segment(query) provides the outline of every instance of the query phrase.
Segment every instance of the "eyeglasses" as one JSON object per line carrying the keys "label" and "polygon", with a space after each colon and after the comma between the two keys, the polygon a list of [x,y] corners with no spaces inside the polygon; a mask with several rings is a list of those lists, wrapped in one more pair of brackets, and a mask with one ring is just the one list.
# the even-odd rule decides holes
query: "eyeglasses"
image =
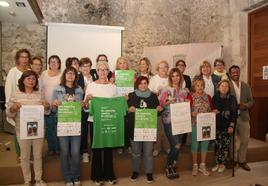
{"label": "eyeglasses", "polygon": [[107,69],[97,69],[97,71],[104,71],[105,72],[109,70]]}

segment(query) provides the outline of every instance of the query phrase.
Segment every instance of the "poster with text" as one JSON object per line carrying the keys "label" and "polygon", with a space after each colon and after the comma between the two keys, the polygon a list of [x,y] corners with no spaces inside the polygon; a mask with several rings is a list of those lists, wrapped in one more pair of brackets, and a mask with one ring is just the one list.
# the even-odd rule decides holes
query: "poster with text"
{"label": "poster with text", "polygon": [[58,115],[57,132],[57,136],[77,136],[81,134],[81,107],[80,102],[62,102],[62,106],[61,104],[58,108]]}
{"label": "poster with text", "polygon": [[216,137],[216,114],[213,112],[209,112],[211,113],[201,113],[197,114],[197,141],[201,141],[214,140]]}
{"label": "poster with text", "polygon": [[175,103],[170,105],[171,119],[172,130],[172,134],[175,135],[179,134],[188,133],[192,131],[191,124],[191,117],[190,102],[182,102],[180,103]]}
{"label": "poster with text", "polygon": [[115,82],[117,89],[118,94],[121,95],[127,95],[129,93],[134,91],[134,78],[135,72],[132,70],[116,70],[115,73]]}
{"label": "poster with text", "polygon": [[44,138],[44,109],[43,105],[23,105],[20,109],[20,139],[31,139]]}
{"label": "poster with text", "polygon": [[135,116],[135,120],[134,137],[134,141],[156,141],[157,133],[157,110],[155,109],[136,109]]}

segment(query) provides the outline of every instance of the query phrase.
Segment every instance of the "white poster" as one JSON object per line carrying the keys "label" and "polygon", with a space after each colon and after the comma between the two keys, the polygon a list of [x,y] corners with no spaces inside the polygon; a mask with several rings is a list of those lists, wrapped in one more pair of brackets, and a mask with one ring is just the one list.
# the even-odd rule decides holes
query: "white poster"
{"label": "white poster", "polygon": [[179,134],[188,133],[192,131],[191,124],[191,117],[190,102],[182,102],[180,103],[175,103],[170,105],[171,119],[172,130],[172,134],[175,135]]}
{"label": "white poster", "polygon": [[201,141],[214,140],[216,137],[216,114],[213,112],[209,112],[211,113],[201,113],[197,114],[197,141]]}
{"label": "white poster", "polygon": [[263,66],[263,80],[268,80],[268,66]]}
{"label": "white poster", "polygon": [[44,136],[44,107],[41,105],[23,105],[20,109],[20,139],[32,139],[43,138]]}

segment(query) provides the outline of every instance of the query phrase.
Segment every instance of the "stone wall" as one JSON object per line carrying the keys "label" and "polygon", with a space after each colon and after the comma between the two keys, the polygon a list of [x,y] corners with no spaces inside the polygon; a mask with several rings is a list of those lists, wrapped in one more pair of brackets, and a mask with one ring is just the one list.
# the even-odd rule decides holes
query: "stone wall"
{"label": "stone wall", "polygon": [[[243,67],[243,78],[246,79],[247,69],[247,37],[247,12],[242,10],[258,5],[262,0],[245,0],[241,1],[211,0],[146,0],[75,0],[71,1],[61,0],[37,0],[42,12],[44,16],[44,22],[60,22],[90,24],[118,26],[126,27],[123,33],[123,55],[129,58],[132,63],[136,61],[141,57],[144,46],[154,46],[176,44],[195,42],[220,42],[224,45],[223,54],[228,68],[231,64],[237,64]],[[3,67],[7,72],[14,64],[14,55],[17,50],[21,48],[28,48],[35,55],[45,56],[46,50],[46,30],[44,26],[36,25],[22,25],[3,23],[2,26],[2,55]]]}
{"label": "stone wall", "polygon": [[191,16],[190,31],[190,42],[221,42],[223,46],[223,57],[226,63],[226,67],[229,68],[231,65],[236,64],[240,66],[242,70],[241,78],[247,82],[248,71],[247,73],[248,65],[248,12],[252,7],[256,8],[268,0],[255,0],[232,1],[220,0],[201,0],[203,1],[195,0],[191,0],[191,7],[190,12]]}
{"label": "stone wall", "polygon": [[36,25],[22,25],[6,23],[2,23],[2,69],[8,72],[11,67],[15,66],[15,60],[14,58],[16,53],[18,49],[24,48],[28,49],[32,55],[36,55],[41,57],[43,58],[43,60],[46,55],[46,30],[44,26]]}
{"label": "stone wall", "polygon": [[123,55],[129,58],[133,62],[139,59],[142,54],[144,46],[152,46],[183,43],[187,43],[189,39],[189,4],[187,0],[183,0],[179,1],[175,0],[118,0],[110,0],[78,0],[65,2],[65,0],[38,0],[39,5],[44,15],[44,22],[61,22],[78,23],[104,25],[121,26],[125,27],[123,34]]}

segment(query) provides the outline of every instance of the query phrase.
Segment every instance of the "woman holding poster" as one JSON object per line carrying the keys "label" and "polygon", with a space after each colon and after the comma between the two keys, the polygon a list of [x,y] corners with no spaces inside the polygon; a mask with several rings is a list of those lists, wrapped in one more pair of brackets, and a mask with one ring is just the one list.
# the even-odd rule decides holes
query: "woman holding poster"
{"label": "woman holding poster", "polygon": [[165,133],[169,142],[170,146],[170,151],[168,154],[166,165],[166,174],[167,178],[172,179],[180,177],[176,171],[176,162],[178,158],[182,141],[183,134],[173,135],[172,132],[171,116],[170,111],[170,104],[181,102],[185,102],[187,99],[187,95],[188,95],[187,91],[183,88],[182,87],[183,82],[184,82],[183,76],[179,69],[178,68],[174,68],[170,70],[168,78],[168,86],[162,89],[160,96],[160,102],[162,107],[163,105],[164,109],[164,110],[162,114],[162,119]]}
{"label": "woman holding poster", "polygon": [[[193,93],[190,94],[188,98],[190,101],[191,108],[192,122],[192,152],[193,164],[192,175],[197,177],[198,171],[202,173],[207,176],[211,175],[209,174],[211,173],[207,170],[206,163],[206,156],[207,154],[209,141],[200,141],[202,142],[197,141],[197,127],[198,123],[196,122],[198,113],[204,113],[211,112],[212,105],[212,101],[210,96],[209,95],[205,93],[205,81],[202,79],[195,79],[193,82]],[[197,160],[197,153],[199,144],[200,142],[201,148],[201,160],[200,167],[198,167]]]}
{"label": "woman holding poster", "polygon": [[[43,138],[42,134],[37,135],[37,128],[43,127],[45,126],[38,126],[40,123],[36,121],[32,121],[26,122],[27,126],[20,126],[21,124],[20,112],[22,108],[22,106],[27,105],[43,105],[45,110],[49,110],[49,103],[45,102],[43,97],[38,89],[38,77],[36,73],[31,70],[23,72],[23,73],[18,81],[18,91],[14,91],[7,105],[6,113],[7,111],[7,116],[14,119],[16,124],[16,133],[20,147],[21,151],[21,162],[20,164],[22,169],[25,185],[31,185],[31,173],[30,164],[31,146],[33,151],[34,171],[35,175],[36,185],[41,186],[45,186],[46,184],[42,179],[42,156]],[[27,132],[26,136],[30,138],[21,138],[23,131]],[[21,132],[22,127],[26,129]],[[32,136],[37,136],[33,140]],[[41,117],[44,117],[44,113],[43,113]],[[40,120],[43,118],[39,118]]]}
{"label": "woman holding poster", "polygon": [[[116,179],[114,174],[113,163],[113,148],[92,148],[91,174],[91,178],[95,183],[97,185],[102,185],[103,181],[107,181],[111,184],[116,184]],[[88,84],[85,95],[85,102],[87,103],[93,99],[93,97],[110,98],[117,96],[116,86],[108,81],[107,76],[109,72],[109,68],[108,63],[100,60],[97,64],[96,69],[99,79],[93,82]],[[91,115],[89,118],[90,124],[91,140],[90,140],[92,144],[93,142],[94,135],[98,135],[93,132],[94,128],[94,123],[93,118]]]}
{"label": "woman holding poster", "polygon": [[[149,81],[147,77],[141,76],[136,79],[135,85],[135,91],[129,94],[128,104],[129,110],[128,108],[129,113],[128,118],[129,119],[127,125],[129,125],[131,142],[132,150],[132,172],[131,181],[136,181],[139,175],[140,167],[141,156],[142,150],[144,154],[145,170],[148,184],[153,182],[153,177],[152,173],[153,169],[153,157],[152,153],[153,145],[153,140],[145,141],[135,141],[134,139],[135,117],[135,113],[137,108],[148,109],[157,109],[155,110],[160,111],[163,109],[159,106],[159,102],[156,94],[152,93],[148,87]],[[156,119],[155,117],[155,129],[156,127]],[[155,132],[156,133],[156,129]]]}
{"label": "woman holding poster", "polygon": [[[66,186],[73,186],[71,185],[80,186],[80,146],[81,134],[73,134],[71,135],[67,133],[59,135],[59,127],[62,127],[58,124],[57,129],[58,133],[58,137],[60,146],[60,152],[61,168],[64,179]],[[62,74],[61,79],[60,85],[56,86],[53,92],[52,99],[52,109],[55,110],[65,102],[80,102],[83,98],[83,91],[81,87],[77,85],[78,79],[78,75],[77,70],[73,67],[67,67]],[[79,127],[81,127],[81,117],[79,121]],[[59,123],[59,112],[58,114],[58,121]],[[81,102],[82,107],[84,102]],[[81,110],[80,113],[81,115]]]}
{"label": "woman holding poster", "polygon": [[230,146],[231,142],[231,138],[237,116],[237,104],[236,99],[234,96],[230,95],[230,82],[227,80],[224,80],[220,81],[217,87],[220,94],[216,94],[212,99],[213,106],[216,111],[216,130],[215,151],[216,165],[212,168],[212,172],[214,172],[223,173],[225,169],[225,164],[227,163],[228,157],[228,150]]}

